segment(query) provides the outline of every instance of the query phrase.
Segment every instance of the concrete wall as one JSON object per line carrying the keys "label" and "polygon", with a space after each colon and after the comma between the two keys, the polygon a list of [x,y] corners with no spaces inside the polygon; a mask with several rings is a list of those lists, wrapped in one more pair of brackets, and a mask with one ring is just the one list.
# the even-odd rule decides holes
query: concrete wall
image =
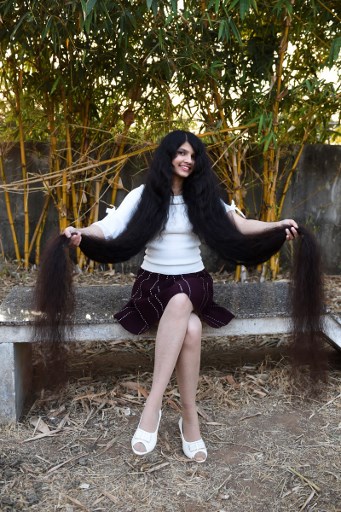
{"label": "concrete wall", "polygon": [[[290,189],[288,193],[282,217],[295,218],[298,222],[309,226],[317,235],[322,245],[325,269],[329,273],[341,273],[341,147],[332,145],[310,145],[305,148],[301,158]],[[27,144],[28,171],[30,175],[47,172],[48,167],[48,146],[44,144]],[[7,256],[14,257],[13,244],[9,227],[3,193],[0,193],[0,240]],[[21,194],[11,193],[11,202],[20,246],[22,251],[24,235],[23,199]],[[20,156],[18,146],[14,146],[5,158],[5,168],[8,182],[21,179]],[[33,233],[43,205],[43,197],[41,192],[31,192],[29,201],[30,221],[30,232]],[[138,172],[139,166],[135,163],[124,169],[122,175],[124,186],[128,189],[138,186],[143,182],[144,172]],[[51,204],[49,211],[48,221],[42,242],[59,229],[55,209]],[[212,271],[218,270],[223,263],[217,256],[203,247],[203,254],[207,268]],[[141,262],[141,254],[131,261],[117,266],[117,270],[134,271]],[[105,215],[105,204],[100,206],[100,216]],[[118,199],[118,205],[124,197],[124,192],[119,192]],[[251,204],[249,210],[256,212],[258,207]],[[257,194],[256,190],[249,197],[250,203]]]}
{"label": "concrete wall", "polygon": [[317,236],[323,249],[325,270],[329,273],[341,273],[341,146],[321,145],[309,145],[305,149],[299,162],[297,172],[294,176],[292,185],[288,193],[283,213],[285,217],[292,216],[300,222],[312,228]]}

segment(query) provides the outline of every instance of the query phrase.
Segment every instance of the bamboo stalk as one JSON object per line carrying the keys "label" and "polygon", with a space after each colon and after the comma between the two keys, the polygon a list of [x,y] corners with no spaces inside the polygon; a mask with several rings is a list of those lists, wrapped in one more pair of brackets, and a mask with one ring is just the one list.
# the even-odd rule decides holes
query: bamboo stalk
{"label": "bamboo stalk", "polygon": [[[50,200],[50,196],[46,194],[44,201],[43,207],[32,237],[31,240],[29,248],[29,254],[30,256],[34,245],[38,238],[38,233],[43,231],[42,230],[42,225],[44,225]],[[35,261],[37,265],[39,261],[40,260],[36,258]]]}
{"label": "bamboo stalk", "polygon": [[[8,191],[5,190],[4,193],[6,208],[10,229],[14,246],[15,253],[17,262],[18,261],[19,263],[21,259],[20,252],[14,223],[10,199]],[[0,154],[0,176],[2,181],[6,184],[6,177],[3,158],[3,153],[1,149]]]}
{"label": "bamboo stalk", "polygon": [[20,69],[18,75],[18,81],[15,81],[14,90],[16,105],[16,110],[18,122],[20,154],[22,172],[23,182],[23,202],[24,224],[24,267],[26,270],[29,266],[29,212],[28,208],[29,190],[29,186],[27,178],[27,166],[25,146],[25,141],[24,130],[21,107],[21,101],[23,73]]}
{"label": "bamboo stalk", "polygon": [[59,185],[54,187],[50,185],[49,181],[54,179],[59,180],[60,174],[60,166],[59,157],[57,149],[57,140],[56,136],[55,123],[54,108],[53,103],[46,94],[46,99],[48,122],[48,126],[50,134],[50,144],[49,163],[49,167],[50,171],[48,175],[44,177],[44,186],[54,201],[58,214],[59,225],[61,229],[60,210],[60,205],[62,201],[61,192]]}
{"label": "bamboo stalk", "polygon": [[[276,204],[276,191],[279,163],[279,151],[275,151],[274,143],[272,140],[264,156],[263,175],[263,203],[262,216],[269,222],[276,220],[278,213],[275,208]],[[279,58],[276,70],[276,93],[272,109],[272,126],[274,137],[278,135],[278,123],[279,107],[282,96],[283,66],[285,56],[288,45],[289,34],[289,30],[291,23],[291,18],[287,10],[283,14],[284,27],[278,51]],[[270,258],[269,264],[273,279],[276,277],[279,266],[279,259],[277,254]]]}
{"label": "bamboo stalk", "polygon": [[[92,210],[93,214],[93,218],[92,222],[94,222],[98,219],[99,207],[100,187],[100,182],[96,180],[95,185],[95,202]],[[89,266],[89,271],[93,273],[94,266],[94,262],[95,261],[91,260]]]}

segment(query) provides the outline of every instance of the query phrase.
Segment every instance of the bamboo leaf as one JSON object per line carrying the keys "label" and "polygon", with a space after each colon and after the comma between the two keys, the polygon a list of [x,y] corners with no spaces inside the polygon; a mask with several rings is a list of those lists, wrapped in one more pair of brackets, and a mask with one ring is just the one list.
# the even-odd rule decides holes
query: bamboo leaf
{"label": "bamboo leaf", "polygon": [[86,17],[86,0],[81,0],[81,4],[83,13],[83,18],[85,21]]}
{"label": "bamboo leaf", "polygon": [[56,80],[54,82],[51,89],[50,94],[52,95],[56,89],[58,85],[61,78],[59,75]]}
{"label": "bamboo leaf", "polygon": [[222,40],[224,38],[225,32],[225,28],[226,22],[225,20],[221,20],[219,23],[218,38],[218,40]]}
{"label": "bamboo leaf", "polygon": [[98,0],[88,0],[86,4],[86,16],[88,16],[92,11],[97,1]]}
{"label": "bamboo leaf", "polygon": [[44,40],[46,36],[49,32],[52,22],[52,17],[51,15],[47,22],[42,33],[42,40]]}
{"label": "bamboo leaf", "polygon": [[340,37],[336,37],[332,42],[329,55],[328,57],[327,64],[330,68],[331,67],[337,62],[339,55],[341,47],[341,35]]}
{"label": "bamboo leaf", "polygon": [[249,0],[240,0],[239,4],[240,16],[242,20],[244,19],[245,15],[248,11],[250,8],[250,4]]}
{"label": "bamboo leaf", "polygon": [[178,7],[177,3],[178,4],[177,0],[171,0],[171,7],[174,14],[177,14]]}
{"label": "bamboo leaf", "polygon": [[259,117],[258,130],[258,135],[260,135],[263,129],[264,118],[264,114],[261,114],[260,119]]}
{"label": "bamboo leaf", "polygon": [[240,33],[237,27],[232,18],[229,18],[229,24],[232,31],[237,41],[241,44],[242,44],[242,41]]}
{"label": "bamboo leaf", "polygon": [[14,37],[19,29],[20,27],[26,19],[30,17],[30,13],[28,12],[22,16],[16,25],[12,33],[11,34],[10,39],[14,39]]}
{"label": "bamboo leaf", "polygon": [[271,133],[270,131],[266,137],[265,136],[264,152],[268,152],[267,151],[271,143],[273,143],[276,147],[276,139],[275,135],[272,130]]}

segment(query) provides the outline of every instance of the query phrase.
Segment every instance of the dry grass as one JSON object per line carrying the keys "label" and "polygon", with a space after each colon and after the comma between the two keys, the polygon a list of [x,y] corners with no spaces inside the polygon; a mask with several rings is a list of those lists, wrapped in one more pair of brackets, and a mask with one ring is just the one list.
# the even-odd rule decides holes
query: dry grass
{"label": "dry grass", "polygon": [[[210,457],[204,465],[188,462],[182,454],[177,424],[179,413],[179,397],[175,382],[171,381],[165,396],[159,442],[155,451],[144,459],[134,456],[130,448],[130,439],[136,426],[151,379],[151,373],[123,373],[116,375],[105,373],[79,377],[80,365],[76,365],[75,374],[67,386],[57,392],[46,392],[36,400],[22,423],[1,429],[2,454],[0,459],[1,477],[1,510],[87,511],[232,511],[340,511],[341,417],[341,383],[338,357],[334,358],[329,383],[319,397],[304,397],[292,391],[286,362],[270,362],[223,370],[204,370],[201,376],[198,394],[203,436],[207,442]],[[80,347],[73,360],[78,361],[82,351]]]}
{"label": "dry grass", "polygon": [[[179,396],[175,381],[171,381],[165,396],[159,440],[155,452],[144,458],[135,457],[130,448],[130,439],[136,427],[151,380],[153,343],[96,344],[74,347],[71,359],[69,384],[57,391],[46,391],[37,397],[21,423],[0,428],[0,511],[35,511],[204,512],[286,512],[296,511],[341,512],[341,374],[340,355],[331,349],[329,380],[319,396],[312,396],[292,388],[287,364],[278,351],[283,339],[258,337],[237,342],[220,340],[204,344],[203,365],[198,392],[198,402],[203,435],[208,447],[209,455],[206,464],[191,463],[182,454],[177,422],[179,415]],[[341,307],[338,287],[330,296],[335,308]],[[19,278],[29,285],[31,277],[20,274]],[[257,357],[251,349],[251,345],[257,349]],[[18,279],[6,276],[11,283]],[[82,276],[78,280],[90,281]]]}

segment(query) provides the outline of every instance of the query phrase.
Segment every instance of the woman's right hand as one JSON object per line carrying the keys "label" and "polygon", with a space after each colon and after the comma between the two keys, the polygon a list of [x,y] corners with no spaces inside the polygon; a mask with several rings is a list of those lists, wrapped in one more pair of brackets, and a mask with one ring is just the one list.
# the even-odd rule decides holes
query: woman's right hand
{"label": "woman's right hand", "polygon": [[80,231],[75,228],[71,226],[69,226],[61,233],[71,240],[70,241],[69,244],[72,246],[78,247],[80,245],[81,239],[81,235]]}

